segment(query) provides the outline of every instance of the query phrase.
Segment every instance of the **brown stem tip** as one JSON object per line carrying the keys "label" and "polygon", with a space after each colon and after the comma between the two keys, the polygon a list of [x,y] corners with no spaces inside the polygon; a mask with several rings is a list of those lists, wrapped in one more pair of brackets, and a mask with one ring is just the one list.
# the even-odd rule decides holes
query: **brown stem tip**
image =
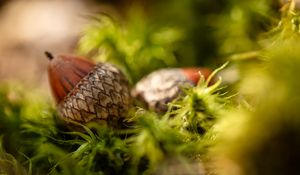
{"label": "brown stem tip", "polygon": [[49,60],[52,60],[54,58],[52,54],[50,52],[46,51],[44,52],[46,56]]}

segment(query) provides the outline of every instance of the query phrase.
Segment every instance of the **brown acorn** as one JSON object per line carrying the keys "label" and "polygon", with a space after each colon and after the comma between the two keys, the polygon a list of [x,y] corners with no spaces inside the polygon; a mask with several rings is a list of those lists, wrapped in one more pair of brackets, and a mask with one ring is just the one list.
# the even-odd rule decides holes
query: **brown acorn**
{"label": "brown acorn", "polygon": [[112,126],[118,126],[120,122],[122,122],[128,109],[130,102],[130,97],[128,83],[127,79],[122,72],[111,64],[101,63],[96,64],[88,60],[74,56],[61,54],[53,56],[50,52],[44,52],[50,61],[48,68],[48,74],[51,88],[57,103],[58,111],[63,120],[67,122],[74,121],[82,123],[85,123],[94,121],[100,123],[106,123]]}
{"label": "brown acorn", "polygon": [[133,97],[134,97],[145,103],[147,107],[157,112],[165,112],[167,109],[167,104],[176,98],[182,92],[181,90],[182,86],[186,85],[195,86],[199,80],[200,76],[199,71],[203,75],[205,79],[213,72],[207,68],[169,68],[167,69],[162,69],[151,73],[138,82],[135,86],[131,93]]}

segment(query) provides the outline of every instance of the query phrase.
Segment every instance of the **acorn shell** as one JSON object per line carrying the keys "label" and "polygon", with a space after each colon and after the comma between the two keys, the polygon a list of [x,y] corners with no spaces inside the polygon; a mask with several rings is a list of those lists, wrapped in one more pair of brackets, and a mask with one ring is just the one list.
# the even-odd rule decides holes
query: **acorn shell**
{"label": "acorn shell", "polygon": [[146,107],[153,110],[157,112],[164,112],[168,109],[167,104],[173,100],[177,97],[182,93],[182,86],[195,86],[200,78],[199,71],[206,79],[211,73],[210,69],[204,68],[186,68],[182,69],[178,68],[170,68],[168,69],[163,69],[152,72],[137,83],[134,88],[131,92],[132,96],[138,99],[144,103]]}
{"label": "acorn shell", "polygon": [[49,65],[49,78],[53,93],[54,96],[57,102],[58,110],[61,117],[67,122],[72,121],[83,123],[94,121],[101,123],[107,123],[114,126],[119,124],[124,118],[128,109],[130,101],[128,82],[126,78],[122,72],[112,65],[104,63],[95,64],[87,60],[72,56],[63,55],[59,55],[53,59]]}
{"label": "acorn shell", "polygon": [[96,64],[86,59],[81,58],[70,55],[67,55],[61,54],[54,57],[51,54],[50,57],[52,57],[48,67],[48,76],[50,83],[51,89],[54,97],[57,103],[61,102],[64,98],[77,84],[82,79],[86,76],[87,76],[89,72],[93,70]]}

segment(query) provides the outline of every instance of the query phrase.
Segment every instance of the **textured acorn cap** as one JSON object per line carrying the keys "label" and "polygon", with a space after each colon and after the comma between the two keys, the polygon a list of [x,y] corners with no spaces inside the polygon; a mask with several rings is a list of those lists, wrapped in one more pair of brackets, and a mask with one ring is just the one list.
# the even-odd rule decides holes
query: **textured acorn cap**
{"label": "textured acorn cap", "polygon": [[95,64],[87,60],[67,55],[60,55],[51,58],[49,66],[49,78],[53,93],[57,101],[58,110],[60,114],[65,121],[74,121],[84,123],[95,121],[101,123],[107,123],[114,126],[118,125],[124,119],[130,103],[130,97],[127,79],[121,71],[112,65],[104,63]]}
{"label": "textured acorn cap", "polygon": [[167,109],[167,104],[179,96],[180,93],[182,93],[181,88],[184,86],[192,86],[196,85],[200,78],[199,71],[206,79],[211,73],[210,69],[204,68],[169,68],[167,69],[163,69],[155,71],[151,73],[138,82],[134,88],[131,93],[133,97],[138,99],[143,102],[148,108],[153,110],[157,112],[165,112]]}

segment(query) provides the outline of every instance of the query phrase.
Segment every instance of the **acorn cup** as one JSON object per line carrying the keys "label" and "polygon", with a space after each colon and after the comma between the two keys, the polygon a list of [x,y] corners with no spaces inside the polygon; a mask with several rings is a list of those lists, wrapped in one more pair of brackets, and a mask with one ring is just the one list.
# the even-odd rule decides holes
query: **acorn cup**
{"label": "acorn cup", "polygon": [[167,104],[172,101],[179,96],[182,92],[182,87],[187,86],[195,86],[199,80],[202,74],[206,80],[212,72],[209,68],[168,68],[166,69],[162,69],[152,72],[137,83],[134,88],[131,92],[132,97],[136,98],[144,103],[146,107],[159,113],[166,112],[168,108]]}
{"label": "acorn cup", "polygon": [[129,92],[128,81],[122,72],[111,64],[101,63],[96,64],[88,60],[74,56],[61,54],[57,55],[53,55],[49,52],[45,52],[46,56],[49,58],[50,62],[48,66],[48,73],[50,84],[54,98],[56,99],[58,111],[62,119],[71,125],[75,122],[83,124],[91,122],[95,122],[108,125],[114,127],[119,127],[122,123],[125,117],[129,107],[131,98]]}

